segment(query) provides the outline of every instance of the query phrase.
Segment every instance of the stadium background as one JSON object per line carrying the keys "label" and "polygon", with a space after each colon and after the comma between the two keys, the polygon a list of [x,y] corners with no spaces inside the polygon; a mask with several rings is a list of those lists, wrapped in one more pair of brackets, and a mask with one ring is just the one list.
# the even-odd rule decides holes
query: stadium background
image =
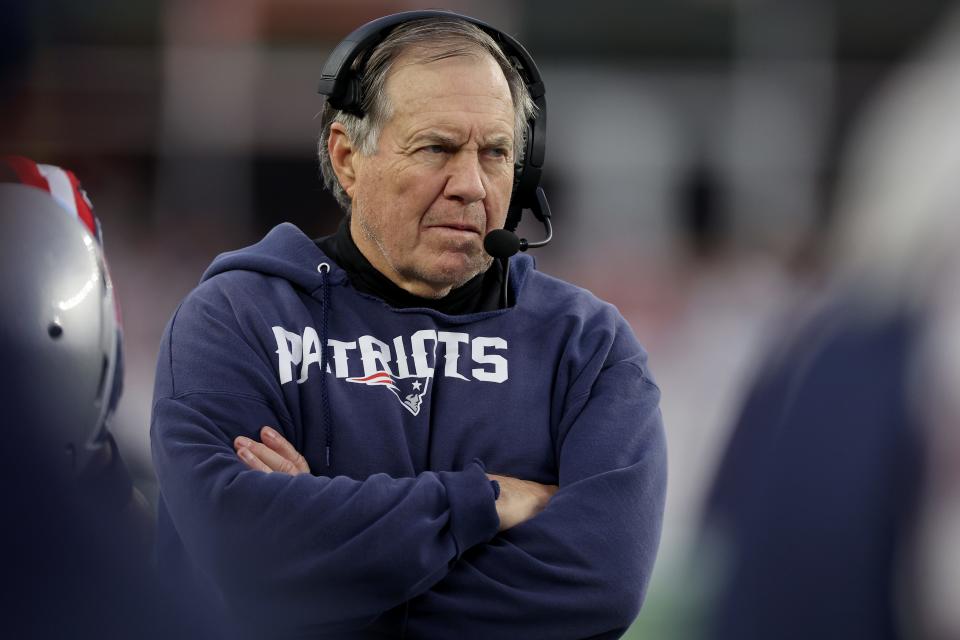
{"label": "stadium background", "polygon": [[[635,2],[554,0],[430,2],[474,15],[516,35],[537,60],[545,79],[550,112],[545,186],[555,214],[557,239],[537,255],[540,268],[588,288],[619,307],[648,349],[660,385],[669,446],[670,482],[662,548],[647,606],[629,637],[678,637],[674,576],[696,525],[700,502],[753,366],[795,298],[819,285],[822,238],[831,231],[838,164],[850,132],[887,77],[938,24],[950,3],[940,0],[880,3],[863,0],[650,0]],[[374,0],[236,0],[207,1],[42,0],[6,3],[0,34],[0,150],[71,168],[81,178],[103,223],[105,242],[124,315],[127,362],[126,392],[113,425],[121,446],[145,493],[155,494],[147,441],[154,361],[159,338],[167,319],[215,254],[254,241],[274,224],[289,219],[314,236],[332,232],[340,214],[317,178],[315,151],[320,98],[314,91],[320,68],[331,47],[352,28],[379,15],[422,6],[417,3]]]}

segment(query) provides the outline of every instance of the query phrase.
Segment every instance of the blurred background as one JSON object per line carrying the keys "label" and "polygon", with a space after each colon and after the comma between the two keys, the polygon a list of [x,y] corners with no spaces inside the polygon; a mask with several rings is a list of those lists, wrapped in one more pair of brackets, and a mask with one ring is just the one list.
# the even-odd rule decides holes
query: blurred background
{"label": "blurred background", "polygon": [[[868,0],[605,0],[433,1],[428,5],[466,12],[508,31],[524,43],[539,65],[547,87],[549,130],[544,186],[555,215],[556,241],[536,254],[540,269],[585,287],[618,306],[648,350],[659,385],[668,438],[670,474],[664,536],[647,606],[631,633],[636,637],[666,637],[676,603],[676,577],[696,539],[703,502],[757,366],[801,300],[824,289],[837,256],[828,250],[843,219],[844,160],[864,116],[881,101],[886,87],[946,24],[954,3],[943,0],[880,3]],[[217,253],[254,242],[279,221],[293,221],[312,237],[332,233],[342,215],[319,181],[315,152],[321,99],[315,92],[321,65],[338,40],[365,21],[422,4],[387,0],[89,0],[6,0],[0,30],[0,150],[74,170],[95,204],[123,313],[127,363],[125,392],[112,428],[142,491],[156,496],[147,442],[154,367],[159,338],[172,312]],[[956,127],[930,139],[949,145]]]}

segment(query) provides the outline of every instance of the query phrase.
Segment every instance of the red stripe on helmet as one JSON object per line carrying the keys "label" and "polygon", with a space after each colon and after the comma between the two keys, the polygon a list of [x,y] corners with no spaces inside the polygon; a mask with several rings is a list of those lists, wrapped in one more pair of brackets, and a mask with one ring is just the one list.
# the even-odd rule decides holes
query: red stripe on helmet
{"label": "red stripe on helmet", "polygon": [[20,182],[24,184],[45,190],[49,193],[50,189],[48,182],[41,174],[35,162],[27,158],[18,156],[3,156],[2,161],[12,168]]}
{"label": "red stripe on helmet", "polygon": [[76,206],[77,215],[88,228],[93,236],[99,241],[100,237],[90,203],[80,186],[79,181],[71,170],[64,170],[73,188],[73,194]]}

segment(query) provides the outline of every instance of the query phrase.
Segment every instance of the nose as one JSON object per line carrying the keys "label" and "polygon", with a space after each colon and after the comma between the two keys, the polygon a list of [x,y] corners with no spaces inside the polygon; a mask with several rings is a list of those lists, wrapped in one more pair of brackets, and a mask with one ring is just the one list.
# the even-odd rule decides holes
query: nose
{"label": "nose", "polygon": [[456,200],[464,204],[468,204],[485,199],[486,193],[480,163],[476,150],[462,149],[455,153],[448,163],[449,172],[444,191],[444,196],[450,199]]}

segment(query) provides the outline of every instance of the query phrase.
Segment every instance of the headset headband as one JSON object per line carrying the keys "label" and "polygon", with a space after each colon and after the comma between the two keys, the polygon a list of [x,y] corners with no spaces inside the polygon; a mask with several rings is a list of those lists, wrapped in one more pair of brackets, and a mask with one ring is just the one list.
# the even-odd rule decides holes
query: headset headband
{"label": "headset headband", "polygon": [[416,10],[397,13],[373,20],[356,29],[338,44],[328,58],[322,72],[318,92],[326,97],[331,107],[363,117],[360,76],[350,68],[359,55],[370,50],[384,40],[393,28],[403,23],[426,18],[453,18],[473,24],[491,36],[520,75],[538,111],[528,120],[524,159],[516,173],[516,181],[505,228],[514,231],[519,223],[523,209],[531,209],[538,218],[549,217],[549,207],[545,212],[537,195],[545,155],[546,115],[545,89],[537,66],[527,51],[516,39],[477,19],[450,11],[436,10]]}

